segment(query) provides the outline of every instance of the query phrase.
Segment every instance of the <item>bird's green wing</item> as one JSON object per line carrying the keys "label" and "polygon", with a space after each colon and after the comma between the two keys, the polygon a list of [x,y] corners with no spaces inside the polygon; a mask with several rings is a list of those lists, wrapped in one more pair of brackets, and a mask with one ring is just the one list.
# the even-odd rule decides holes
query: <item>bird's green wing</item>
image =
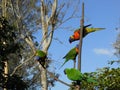
{"label": "bird's green wing", "polygon": [[69,79],[73,81],[81,81],[83,77],[83,74],[78,70],[74,68],[69,69],[68,67],[66,70],[65,68],[65,72],[68,78]]}
{"label": "bird's green wing", "polygon": [[65,59],[64,63],[62,64],[60,68],[67,62],[70,60],[75,60],[75,59],[77,55],[76,48],[73,48],[62,58]]}
{"label": "bird's green wing", "polygon": [[77,52],[76,51],[76,47],[74,48],[72,48],[63,58],[67,60],[67,61],[70,60],[74,60],[76,57]]}
{"label": "bird's green wing", "polygon": [[[88,24],[90,25],[87,25],[83,27],[84,29],[92,25],[93,24]],[[74,32],[75,32],[78,31],[76,32],[80,31],[81,28],[77,28]]]}
{"label": "bird's green wing", "polygon": [[87,28],[84,30],[88,33],[95,32],[95,31],[104,30],[106,28]]}
{"label": "bird's green wing", "polygon": [[37,50],[36,53],[37,56],[44,57],[46,56],[46,53],[45,52],[41,50]]}

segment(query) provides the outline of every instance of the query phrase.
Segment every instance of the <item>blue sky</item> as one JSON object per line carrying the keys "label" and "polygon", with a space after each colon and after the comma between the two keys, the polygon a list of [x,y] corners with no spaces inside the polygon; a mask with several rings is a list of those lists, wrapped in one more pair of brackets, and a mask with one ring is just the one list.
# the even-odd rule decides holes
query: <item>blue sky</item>
{"label": "blue sky", "polygon": [[[115,41],[118,33],[117,32],[115,29],[115,28],[119,27],[120,23],[120,0],[84,0],[85,8],[85,25],[90,24],[92,24],[92,27],[98,27],[107,28],[104,30],[92,33],[87,36],[83,39],[82,56],[82,61],[81,68],[83,73],[86,72],[91,72],[96,71],[97,68],[101,68],[107,66],[111,66],[107,64],[109,60],[117,59],[116,56],[113,55],[114,51],[115,51],[112,45]],[[65,81],[66,82],[70,83],[70,82],[64,74],[63,71],[66,68],[72,68],[73,66],[73,61],[71,61],[66,64],[60,69],[59,70],[60,64],[61,66],[64,61],[64,59],[62,59],[66,53],[78,43],[78,41],[75,42],[71,44],[68,41],[69,36],[73,34],[74,30],[73,31],[69,30],[65,30],[59,29],[60,30],[56,30],[54,34],[54,38],[58,38],[59,40],[59,41],[54,39],[49,51],[50,54],[52,55],[53,63],[51,66],[51,70],[56,70],[54,71],[60,74],[60,79]],[[78,19],[73,19],[68,22],[67,22],[62,26],[71,26],[74,28],[79,28],[80,24],[80,18],[76,18]],[[66,86],[58,82],[57,82],[55,86],[56,87],[51,88],[51,90],[67,90],[69,87]],[[80,0],[81,3],[80,3],[79,8],[80,8],[79,12],[79,16],[81,16],[81,9],[82,5],[81,4],[84,1]],[[116,67],[115,63],[112,67]],[[56,69],[54,69],[54,67],[55,65]],[[73,1],[76,2],[76,0]],[[71,11],[68,12],[71,13]],[[60,41],[62,42],[59,42]]]}

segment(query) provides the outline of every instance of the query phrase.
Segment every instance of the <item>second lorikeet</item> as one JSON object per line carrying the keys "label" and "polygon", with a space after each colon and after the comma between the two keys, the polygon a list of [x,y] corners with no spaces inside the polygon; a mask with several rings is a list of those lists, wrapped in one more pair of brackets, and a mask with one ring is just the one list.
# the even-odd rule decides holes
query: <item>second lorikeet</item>
{"label": "second lorikeet", "polygon": [[46,53],[41,50],[37,50],[36,53],[36,55],[34,59],[38,61],[42,66],[44,69],[45,67],[45,60],[47,56],[46,57]]}
{"label": "second lorikeet", "polygon": [[[88,34],[92,32],[93,32],[105,29],[106,28],[87,28],[86,25],[83,29],[83,38]],[[75,41],[80,39],[80,28],[76,30],[75,30],[73,35],[71,37],[70,35],[69,42],[71,43]]]}
{"label": "second lorikeet", "polygon": [[81,73],[78,69],[72,68],[66,68],[64,71],[64,72],[67,76],[69,80],[76,81],[76,83],[78,83],[82,81],[82,80],[87,82],[88,83],[97,83],[97,82],[94,78],[87,76],[86,75]]}
{"label": "second lorikeet", "polygon": [[77,55],[78,55],[78,50],[79,52],[78,45],[75,46],[77,47],[72,48],[63,58],[64,60],[65,58],[65,60],[61,67],[60,68],[67,62],[70,60],[75,60]]}
{"label": "second lorikeet", "polygon": [[71,69],[67,68],[64,70],[65,75],[66,74],[68,78],[69,79],[73,81],[81,81],[83,78],[83,74],[78,70],[74,68],[69,68]]}
{"label": "second lorikeet", "polygon": [[64,71],[64,72],[67,76],[69,80],[76,81],[76,83],[81,83],[79,82],[84,81],[88,83],[97,83],[97,81],[92,77],[87,76],[84,74],[83,74],[78,70],[74,68],[66,68]]}

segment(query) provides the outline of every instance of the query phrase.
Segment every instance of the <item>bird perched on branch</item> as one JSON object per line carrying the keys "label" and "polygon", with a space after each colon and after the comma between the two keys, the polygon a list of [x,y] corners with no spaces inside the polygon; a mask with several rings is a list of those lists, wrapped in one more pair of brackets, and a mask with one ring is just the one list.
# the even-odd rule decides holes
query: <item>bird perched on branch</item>
{"label": "bird perched on branch", "polygon": [[81,81],[83,78],[83,74],[78,70],[74,68],[66,68],[64,71],[65,75],[66,74],[68,78],[69,79],[73,81]]}
{"label": "bird perched on branch", "polygon": [[45,59],[47,58],[47,54],[43,51],[41,50],[37,50],[36,53],[36,55],[34,59],[38,61],[42,66],[44,69],[45,67]]}
{"label": "bird perched on branch", "polygon": [[[83,38],[88,34],[92,32],[93,32],[105,29],[106,28],[89,28],[87,27],[91,26],[91,23],[90,25],[84,26],[83,29]],[[71,37],[70,35],[69,42],[71,43],[80,39],[80,28],[76,30],[75,30],[73,35]]]}
{"label": "bird perched on branch", "polygon": [[65,58],[65,60],[61,67],[60,68],[67,62],[70,60],[75,60],[78,54],[79,48],[78,50],[78,45],[75,46],[77,47],[72,48],[63,58],[64,60]]}
{"label": "bird perched on branch", "polygon": [[64,71],[64,72],[67,76],[69,80],[75,81],[76,83],[80,83],[82,80],[87,82],[88,83],[97,83],[97,82],[94,78],[87,75],[84,73],[83,75],[78,69],[72,68],[66,68]]}

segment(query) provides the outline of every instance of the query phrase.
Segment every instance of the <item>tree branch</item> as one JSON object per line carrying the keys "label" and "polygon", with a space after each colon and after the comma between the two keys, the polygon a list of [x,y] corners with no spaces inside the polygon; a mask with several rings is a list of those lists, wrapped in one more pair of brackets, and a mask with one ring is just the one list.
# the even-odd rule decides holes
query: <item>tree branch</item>
{"label": "tree branch", "polygon": [[67,86],[71,87],[73,86],[59,79],[57,78],[59,77],[57,77],[52,73],[47,70],[46,70],[49,75],[57,81]]}
{"label": "tree branch", "polygon": [[14,73],[15,74],[16,71],[24,64],[32,59],[35,55],[36,54],[33,55],[22,63],[16,67],[10,75],[11,77]]}
{"label": "tree branch", "polygon": [[67,86],[71,87],[73,86],[69,84],[65,82],[64,82],[61,80],[55,77],[55,80]]}
{"label": "tree branch", "polygon": [[79,43],[79,47],[78,60],[78,70],[82,71],[81,70],[81,61],[82,49],[82,45],[83,33],[84,21],[84,3],[82,3],[82,19],[80,21],[81,28],[80,31],[81,32],[80,35]]}
{"label": "tree branch", "polygon": [[56,13],[57,5],[57,0],[54,0],[54,2],[52,6],[52,11],[51,15],[48,20],[48,23],[50,23],[54,17],[55,13]]}
{"label": "tree branch", "polygon": [[[56,22],[55,23],[56,19],[55,21],[56,17],[55,19],[56,15],[55,17],[57,6],[57,0],[54,0],[54,2],[52,6],[52,12],[50,17],[49,18],[48,23],[50,23],[51,25],[51,31],[47,44],[48,44],[47,47],[47,51],[52,41],[52,39],[54,31],[55,24]],[[51,20],[51,23],[50,22]]]}

